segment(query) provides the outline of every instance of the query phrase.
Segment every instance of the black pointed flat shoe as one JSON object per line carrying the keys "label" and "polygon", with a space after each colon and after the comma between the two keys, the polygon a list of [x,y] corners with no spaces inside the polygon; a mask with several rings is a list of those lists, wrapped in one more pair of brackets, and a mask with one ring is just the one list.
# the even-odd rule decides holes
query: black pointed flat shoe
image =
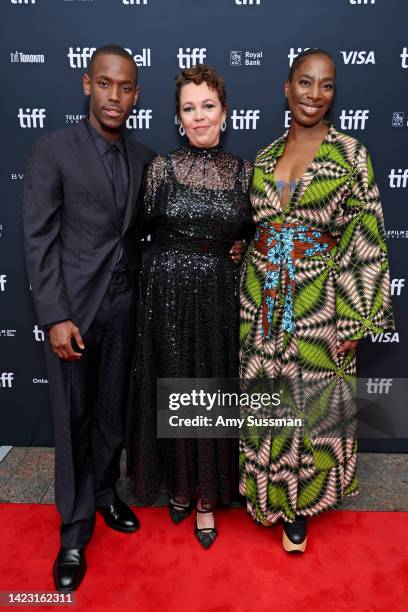
{"label": "black pointed flat shoe", "polygon": [[[199,528],[196,523],[194,533],[199,542],[203,547],[203,548],[208,549],[214,542],[218,534],[214,524],[214,527]],[[208,513],[213,511],[206,511],[197,509],[197,513]]]}
{"label": "black pointed flat shoe", "polygon": [[190,515],[195,506],[194,501],[191,501],[188,506],[183,506],[171,500],[170,500],[168,506],[170,516],[174,524],[179,524]]}
{"label": "black pointed flat shoe", "polygon": [[296,515],[296,520],[292,523],[284,522],[283,529],[283,547],[286,552],[305,552],[307,541],[307,517]]}

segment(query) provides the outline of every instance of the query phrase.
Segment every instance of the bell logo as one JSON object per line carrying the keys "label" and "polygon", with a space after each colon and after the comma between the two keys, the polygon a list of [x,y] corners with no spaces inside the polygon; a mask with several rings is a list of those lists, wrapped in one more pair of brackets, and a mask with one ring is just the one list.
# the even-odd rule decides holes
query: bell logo
{"label": "bell logo", "polygon": [[[90,48],[86,47],[83,48],[79,47],[74,48],[70,46],[67,55],[70,68],[87,68],[89,61],[97,47],[93,47]],[[138,67],[151,67],[151,48],[143,48],[142,53],[133,55],[132,49],[126,48],[124,49],[133,57],[135,62]]]}
{"label": "bell logo", "polygon": [[374,51],[341,51],[343,58],[344,64],[348,65],[350,64],[354,65],[355,64],[359,65],[364,64],[375,64],[375,55]]}
{"label": "bell logo", "polygon": [[291,67],[296,57],[303,51],[305,51],[309,49],[310,48],[297,48],[297,50],[296,52],[294,48],[290,48],[289,55],[288,53],[289,63],[289,67]]}
{"label": "bell logo", "polygon": [[353,130],[359,129],[364,130],[369,117],[369,110],[361,110],[359,109],[354,111],[352,110],[347,111],[343,110],[340,116],[340,123],[341,129],[346,130],[355,129]]}
{"label": "bell logo", "polygon": [[0,290],[1,292],[5,292],[5,285],[7,281],[7,277],[5,274],[1,274],[0,277]]}
{"label": "bell logo", "polygon": [[34,338],[36,342],[42,342],[45,340],[45,336],[44,331],[41,330],[38,326],[39,325],[35,325],[33,329]]}
{"label": "bell logo", "polygon": [[260,117],[260,110],[255,110],[249,109],[245,111],[241,109],[240,111],[234,110],[231,116],[232,122],[232,126],[234,130],[246,130],[251,129],[255,130],[258,121]]}
{"label": "bell logo", "polygon": [[408,169],[403,169],[405,170],[400,169],[396,170],[397,169],[391,169],[389,176],[390,182],[390,188],[406,188],[408,181]]}
{"label": "bell logo", "polygon": [[46,113],[44,108],[39,109],[39,108],[30,109],[28,108],[24,111],[25,110],[19,107],[18,117],[20,124],[21,128],[44,128],[44,120],[46,116]]}
{"label": "bell logo", "polygon": [[179,61],[179,67],[182,69],[190,68],[195,65],[204,63],[204,61],[206,58],[206,48],[194,48],[192,49],[188,48],[184,49],[180,47],[178,52],[177,57]]}
{"label": "bell logo", "polygon": [[367,394],[388,394],[391,387],[393,383],[393,378],[369,378],[366,383],[367,389]]}
{"label": "bell logo", "polygon": [[0,387],[3,388],[11,388],[12,386],[12,382],[14,379],[14,374],[10,372],[4,372],[0,374]]}
{"label": "bell logo", "polygon": [[392,333],[390,332],[385,332],[378,334],[371,334],[371,338],[372,342],[391,343],[395,343],[393,342],[399,343],[399,333],[397,332]]}
{"label": "bell logo", "polygon": [[404,69],[408,68],[408,48],[406,47],[404,47],[400,56],[402,59],[402,60],[401,64],[403,69]]}
{"label": "bell logo", "polygon": [[126,127],[129,129],[150,129],[150,122],[152,118],[152,109],[140,109],[138,110],[134,109],[131,114],[128,118],[126,122]]}

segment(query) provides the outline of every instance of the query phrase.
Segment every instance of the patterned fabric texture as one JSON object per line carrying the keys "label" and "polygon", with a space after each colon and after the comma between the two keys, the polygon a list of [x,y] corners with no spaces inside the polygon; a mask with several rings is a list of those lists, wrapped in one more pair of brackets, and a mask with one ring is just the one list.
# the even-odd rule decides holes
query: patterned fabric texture
{"label": "patterned fabric texture", "polygon": [[[247,250],[241,278],[241,323],[240,327],[241,379],[263,386],[272,382],[284,400],[272,416],[301,416],[303,427],[254,430],[242,436],[240,442],[240,492],[247,497],[247,510],[260,523],[274,522],[280,517],[289,522],[295,520],[295,514],[310,515],[338,506],[344,495],[357,494],[354,391],[356,368],[354,351],[340,357],[337,351],[339,343],[348,340],[359,340],[371,333],[379,333],[394,326],[389,287],[389,275],[382,209],[369,155],[361,143],[331,126],[311,164],[297,185],[288,205],[282,210],[274,177],[275,162],[283,153],[288,132],[259,152],[255,163],[251,194],[254,221],[261,232],[269,227],[274,245],[283,244],[281,252],[256,248],[256,237]],[[333,248],[304,248],[300,257],[289,257],[305,232],[329,235],[335,240]],[[274,293],[273,308],[264,302],[272,286]],[[265,310],[270,316],[265,334]]]}

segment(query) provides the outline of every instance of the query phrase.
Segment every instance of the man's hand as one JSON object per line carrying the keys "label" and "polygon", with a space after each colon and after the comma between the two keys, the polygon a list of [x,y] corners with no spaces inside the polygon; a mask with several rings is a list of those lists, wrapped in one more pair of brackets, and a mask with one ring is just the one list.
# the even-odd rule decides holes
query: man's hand
{"label": "man's hand", "polygon": [[350,351],[354,351],[358,345],[358,341],[354,341],[350,340],[351,341],[346,341],[341,343],[337,349],[337,353],[342,356]]}
{"label": "man's hand", "polygon": [[60,358],[66,361],[77,361],[82,357],[82,353],[75,352],[72,346],[72,339],[74,338],[79,348],[84,349],[85,347],[78,327],[70,320],[53,325],[49,330],[49,336],[51,345],[54,353]]}
{"label": "man's hand", "polygon": [[231,258],[234,262],[238,264],[241,260],[244,252],[246,248],[246,244],[245,241],[241,240],[236,240],[238,241],[235,241],[230,251]]}

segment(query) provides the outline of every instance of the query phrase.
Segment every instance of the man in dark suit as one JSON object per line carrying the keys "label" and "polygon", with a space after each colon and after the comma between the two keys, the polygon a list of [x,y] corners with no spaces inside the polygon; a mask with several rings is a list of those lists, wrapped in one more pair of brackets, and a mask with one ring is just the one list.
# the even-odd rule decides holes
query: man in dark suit
{"label": "man in dark suit", "polygon": [[97,509],[111,528],[130,533],[137,530],[139,523],[132,510],[117,497],[115,486],[120,474],[119,464],[124,438],[125,411],[134,337],[135,297],[131,284],[132,271],[137,264],[138,247],[131,231],[144,165],[154,156],[152,151],[123,133],[124,124],[138,98],[137,67],[132,57],[122,47],[108,46],[95,51],[83,80],[84,93],[90,97],[89,117],[75,126],[45,135],[34,144],[26,170],[24,196],[24,230],[27,267],[39,323],[47,329],[45,346],[50,395],[54,419],[56,502],[61,518],[61,547],[54,565],[54,580],[57,590],[71,591],[78,587],[86,571],[84,549],[92,534]]}

